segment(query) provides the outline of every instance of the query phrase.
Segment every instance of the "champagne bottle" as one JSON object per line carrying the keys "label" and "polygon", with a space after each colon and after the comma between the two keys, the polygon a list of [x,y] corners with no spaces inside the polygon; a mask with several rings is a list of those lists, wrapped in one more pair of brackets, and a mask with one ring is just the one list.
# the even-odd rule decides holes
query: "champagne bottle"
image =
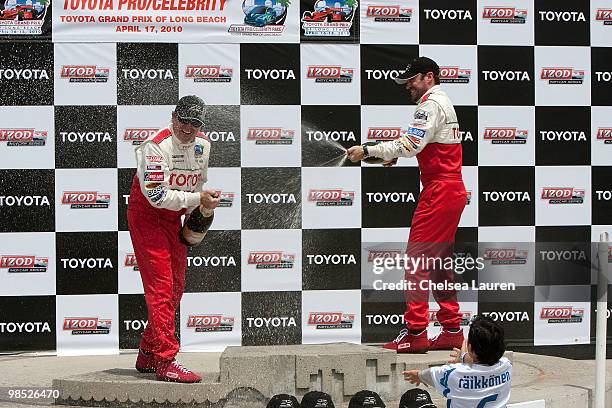
{"label": "champagne bottle", "polygon": [[214,216],[214,210],[208,209],[200,205],[198,208],[194,209],[186,221],[182,229],[181,230],[179,238],[182,243],[188,246],[195,246],[201,243],[212,223]]}

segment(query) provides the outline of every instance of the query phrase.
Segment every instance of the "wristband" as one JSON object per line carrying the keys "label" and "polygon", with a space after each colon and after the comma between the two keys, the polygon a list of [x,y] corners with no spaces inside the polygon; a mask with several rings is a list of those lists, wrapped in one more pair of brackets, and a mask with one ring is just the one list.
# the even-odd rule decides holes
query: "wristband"
{"label": "wristband", "polygon": [[365,145],[362,145],[364,156],[364,158],[366,158],[370,157],[368,149],[368,146],[364,144]]}
{"label": "wristband", "polygon": [[462,352],[460,357],[461,361],[461,362],[465,364],[465,358],[468,353],[466,352]]}

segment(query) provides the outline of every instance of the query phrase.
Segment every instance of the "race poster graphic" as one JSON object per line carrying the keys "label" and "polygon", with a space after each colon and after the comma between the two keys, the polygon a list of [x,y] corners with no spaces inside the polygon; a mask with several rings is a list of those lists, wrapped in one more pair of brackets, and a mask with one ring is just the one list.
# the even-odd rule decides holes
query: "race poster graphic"
{"label": "race poster graphic", "polygon": [[260,36],[281,36],[285,28],[285,22],[287,18],[287,11],[290,4],[291,0],[243,0],[242,5],[242,10],[244,13],[244,19],[242,24],[232,24],[228,31],[232,34],[237,35]]}
{"label": "race poster graphic", "polygon": [[359,12],[358,8],[359,4],[358,0],[301,0],[301,7],[300,32],[302,41],[348,42],[359,42]]}
{"label": "race poster graphic", "polygon": [[50,4],[50,0],[0,0],[0,39],[12,40],[17,39],[26,39],[31,40],[39,38],[50,39],[50,14],[48,11]]}

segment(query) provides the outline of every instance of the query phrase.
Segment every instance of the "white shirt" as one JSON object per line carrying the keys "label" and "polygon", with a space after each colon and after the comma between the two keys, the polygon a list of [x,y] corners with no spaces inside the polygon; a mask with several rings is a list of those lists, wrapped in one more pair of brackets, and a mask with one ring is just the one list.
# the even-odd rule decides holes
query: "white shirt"
{"label": "white shirt", "polygon": [[418,374],[422,381],[433,387],[447,399],[447,408],[499,408],[506,407],[510,397],[512,373],[512,363],[503,356],[497,363],[491,366],[476,364],[467,364],[459,363],[434,367],[422,371]]}
{"label": "white shirt", "polygon": [[137,173],[142,193],[153,207],[161,208],[176,211],[186,208],[189,212],[200,204],[200,192],[207,179],[207,172],[211,146],[209,141],[203,137],[203,133],[198,133],[194,141],[189,143],[183,143],[174,135],[171,124],[168,128],[162,129],[155,135],[150,137],[136,148]]}
{"label": "white shirt", "polygon": [[386,161],[400,157],[414,157],[423,150],[428,143],[454,144],[460,144],[459,127],[455,110],[449,98],[439,85],[435,85],[426,92],[419,100],[413,118],[407,132],[394,141],[382,142],[375,146],[368,147],[368,151],[371,156],[382,158]]}

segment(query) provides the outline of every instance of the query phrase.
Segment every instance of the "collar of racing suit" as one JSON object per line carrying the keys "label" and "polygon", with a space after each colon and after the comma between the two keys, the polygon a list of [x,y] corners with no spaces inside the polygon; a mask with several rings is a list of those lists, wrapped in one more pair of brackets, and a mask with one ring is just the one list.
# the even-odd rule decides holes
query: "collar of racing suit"
{"label": "collar of racing suit", "polygon": [[439,90],[440,89],[440,85],[435,85],[432,87],[418,100],[417,105],[421,104],[424,98],[426,98],[426,96]]}
{"label": "collar of racing suit", "polygon": [[186,150],[194,147],[196,137],[194,137],[192,141],[188,143],[183,143],[175,134],[172,124],[168,124],[170,125],[168,127],[172,135],[172,137],[173,145],[179,150]]}

